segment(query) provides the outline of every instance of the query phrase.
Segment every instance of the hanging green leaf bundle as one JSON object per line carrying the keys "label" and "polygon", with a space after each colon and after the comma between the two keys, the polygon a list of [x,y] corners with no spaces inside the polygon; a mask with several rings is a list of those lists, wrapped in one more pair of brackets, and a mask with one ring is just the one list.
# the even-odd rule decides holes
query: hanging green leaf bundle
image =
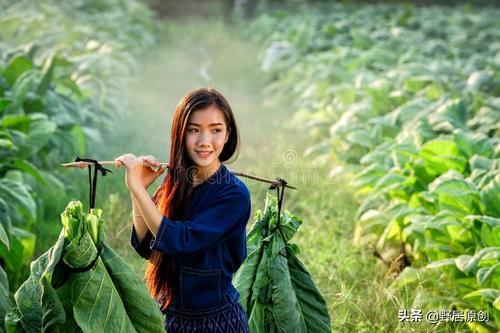
{"label": "hanging green leaf bundle", "polygon": [[14,295],[16,306],[6,314],[5,320],[7,332],[92,332],[164,332],[163,315],[141,281],[128,266],[105,242],[100,209],[92,209],[90,213],[85,214],[81,202],[72,200],[60,216],[64,227],[55,245],[31,264],[31,274]]}
{"label": "hanging green leaf bundle", "polygon": [[306,268],[296,256],[299,251],[297,245],[288,243],[297,231],[301,224],[300,219],[286,211],[282,212],[278,226],[278,207],[276,198],[268,193],[264,212],[257,211],[254,224],[247,237],[247,247],[248,257],[235,275],[233,281],[236,288],[240,294],[240,301],[247,313],[249,320],[249,325],[251,333],[270,332],[312,332],[316,333],[331,332],[329,315],[325,301]]}

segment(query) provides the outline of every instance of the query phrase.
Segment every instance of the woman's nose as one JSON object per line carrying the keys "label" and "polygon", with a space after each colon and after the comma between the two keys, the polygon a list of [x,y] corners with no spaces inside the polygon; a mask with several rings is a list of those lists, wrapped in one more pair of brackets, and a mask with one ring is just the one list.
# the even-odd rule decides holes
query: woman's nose
{"label": "woman's nose", "polygon": [[199,136],[198,139],[198,145],[202,146],[206,146],[209,145],[210,141],[210,135],[202,132]]}

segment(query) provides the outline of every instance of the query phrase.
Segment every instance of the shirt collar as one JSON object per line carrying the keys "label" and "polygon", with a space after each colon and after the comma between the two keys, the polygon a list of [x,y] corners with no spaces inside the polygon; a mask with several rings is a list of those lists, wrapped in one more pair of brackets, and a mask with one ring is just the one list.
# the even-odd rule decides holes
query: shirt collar
{"label": "shirt collar", "polygon": [[197,191],[211,184],[214,184],[221,183],[226,175],[228,170],[227,170],[226,166],[222,163],[221,164],[217,170],[217,171],[207,178],[201,183],[193,188],[193,191]]}

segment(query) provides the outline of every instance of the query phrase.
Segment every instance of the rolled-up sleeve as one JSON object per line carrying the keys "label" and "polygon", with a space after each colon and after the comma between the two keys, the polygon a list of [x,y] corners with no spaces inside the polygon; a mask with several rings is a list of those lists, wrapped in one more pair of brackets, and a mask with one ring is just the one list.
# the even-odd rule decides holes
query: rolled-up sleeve
{"label": "rolled-up sleeve", "polygon": [[231,191],[231,192],[213,199],[207,208],[185,221],[173,221],[164,216],[163,217],[156,237],[151,241],[150,248],[161,252],[165,254],[182,254],[202,251],[208,248],[223,237],[228,236],[239,229],[239,227],[246,225],[248,217],[248,210],[250,206],[250,193],[246,190]]}
{"label": "rolled-up sleeve", "polygon": [[140,256],[145,259],[149,259],[149,258],[151,254],[151,249],[150,247],[153,237],[152,233],[148,230],[144,238],[139,242],[137,238],[136,231],[134,225],[132,225],[131,241],[131,245]]}

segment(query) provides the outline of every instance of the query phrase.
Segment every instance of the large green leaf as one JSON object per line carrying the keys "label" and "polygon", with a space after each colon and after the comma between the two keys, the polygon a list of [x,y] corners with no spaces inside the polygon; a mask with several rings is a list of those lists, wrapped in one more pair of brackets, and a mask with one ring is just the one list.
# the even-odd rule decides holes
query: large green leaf
{"label": "large green leaf", "polygon": [[485,186],[481,189],[480,194],[481,200],[484,205],[485,209],[484,213],[496,217],[500,217],[500,173],[497,173],[494,179],[493,179]]}
{"label": "large green leaf", "polygon": [[467,122],[468,125],[472,130],[492,136],[499,132],[500,114],[498,109],[491,105],[485,105],[476,113],[474,117]]}
{"label": "large green leaf", "polygon": [[392,197],[399,196],[406,196],[408,188],[407,186],[412,180],[408,177],[401,174],[400,170],[395,168],[390,170],[383,176],[378,180],[374,187],[374,191],[379,194],[388,194]]}
{"label": "large green leaf", "polygon": [[466,255],[462,255],[456,258],[456,265],[459,270],[467,274],[469,274],[476,271],[478,267],[480,261],[485,257],[489,255],[496,256],[497,259],[500,258],[500,247],[488,247],[490,248],[485,248],[481,250],[473,256]]}
{"label": "large green leaf", "polygon": [[432,76],[428,75],[421,75],[419,76],[415,76],[406,78],[404,81],[404,88],[409,92],[414,93],[422,89],[427,85],[431,83],[434,79]]}
{"label": "large green leaf", "polygon": [[20,130],[24,132],[27,132],[29,128],[29,123],[31,122],[31,118],[29,116],[25,115],[6,115],[0,119],[0,124],[5,128],[10,128]]}
{"label": "large green leaf", "polygon": [[464,101],[458,100],[449,100],[442,105],[433,113],[428,117],[429,122],[431,125],[434,131],[441,132],[451,133],[456,128],[466,128],[465,123],[467,119],[468,111],[467,107]]}
{"label": "large green leaf", "polygon": [[304,314],[302,314],[291,280],[291,276],[287,264],[287,260],[286,256],[278,255],[269,264],[269,276],[271,280],[271,296],[273,308],[273,316],[279,331],[280,332],[317,332],[306,330],[304,318]]}
{"label": "large green leaf", "polygon": [[232,280],[235,287],[238,291],[240,295],[240,303],[247,313],[250,314],[252,310],[252,301],[255,295],[252,295],[252,291],[255,279],[256,281],[257,270],[259,262],[259,257],[261,249],[257,248],[252,251],[246,258],[244,263],[238,270],[234,275]]}
{"label": "large green leaf", "polygon": [[456,142],[448,139],[437,138],[428,142],[421,147],[420,155],[424,160],[427,171],[431,174],[438,175],[444,173],[449,170],[455,170],[459,172],[463,172],[467,164],[467,161],[461,153],[459,148]]}
{"label": "large green leaf", "polygon": [[31,121],[26,144],[29,148],[30,154],[34,154],[47,144],[47,143],[51,138],[55,131],[58,126],[48,118],[45,114],[34,113],[30,115]]}
{"label": "large green leaf", "polygon": [[[477,272],[476,277],[477,275],[477,281],[480,286],[484,285],[490,280],[494,277],[497,277],[498,283],[500,282],[500,276],[498,273],[494,275],[495,272],[500,269],[500,263],[498,263],[494,265],[493,266],[480,268]],[[497,288],[500,288],[500,285],[496,285]]]}
{"label": "large green leaf", "polygon": [[26,230],[15,227],[12,227],[11,232],[11,241],[8,249],[4,244],[0,244],[0,256],[5,264],[5,267],[8,273],[11,282],[13,286],[18,285],[32,259],[35,248],[36,235]]}
{"label": "large green leaf", "polygon": [[45,60],[43,68],[42,79],[39,84],[36,90],[36,91],[38,95],[43,95],[47,91],[52,80],[52,78],[56,62],[54,56],[50,56]]}
{"label": "large green leaf", "polygon": [[1,98],[0,99],[0,113],[2,113],[8,106],[12,104],[12,101],[7,99]]}
{"label": "large green leaf", "polygon": [[123,259],[119,256],[108,246],[104,245],[101,255],[104,264],[115,286],[118,291],[123,302],[127,313],[130,318],[133,325],[137,332],[160,332],[164,329],[163,316],[159,308],[144,287],[144,284]]}
{"label": "large green leaf", "polygon": [[368,187],[368,188],[373,187],[373,185],[377,183],[387,172],[386,168],[376,163],[372,163],[361,171],[356,175],[353,181],[353,185],[359,188]]}
{"label": "large green leaf", "polygon": [[10,60],[7,66],[3,71],[2,74],[9,85],[12,86],[19,76],[33,67],[32,61],[26,57],[21,55]]}
{"label": "large green leaf", "polygon": [[418,157],[418,151],[413,143],[404,143],[395,145],[393,150],[391,153],[392,160],[394,165],[402,170],[406,166],[412,164]]}
{"label": "large green leaf", "polygon": [[18,77],[12,88],[12,97],[14,104],[19,107],[19,111],[21,106],[23,106],[25,102],[29,102],[29,96],[35,88],[39,78],[37,72],[34,70],[30,70],[25,72]]}
{"label": "large green leaf", "polygon": [[467,220],[472,222],[474,226],[476,237],[478,238],[477,243],[481,244],[484,247],[500,246],[500,218],[495,218],[490,216],[482,215],[471,215],[467,216]]}
{"label": "large green leaf", "polygon": [[32,176],[38,181],[41,186],[46,185],[43,176],[41,172],[36,166],[29,162],[30,161],[18,159],[12,164],[12,168],[20,170]]}
{"label": "large green leaf", "polygon": [[4,198],[9,206],[9,208],[13,210],[17,207],[22,208],[28,215],[31,219],[36,220],[36,206],[35,202],[32,197],[26,184],[6,179],[0,179],[0,197]]}
{"label": "large green leaf", "polygon": [[85,135],[81,126],[77,125],[75,125],[71,130],[71,135],[72,133],[77,149],[77,153],[81,155],[85,155]]}
{"label": "large green leaf", "polygon": [[455,129],[453,132],[454,141],[458,144],[458,147],[463,156],[464,156],[468,159],[472,157],[474,154],[483,156],[489,158],[493,157],[494,150],[493,145],[489,137],[481,133],[474,134],[469,132],[466,132],[461,129]]}
{"label": "large green leaf", "polygon": [[77,274],[71,275],[68,282],[72,285],[72,300],[74,317],[78,325],[83,332],[134,332],[136,331],[128,315],[124,310],[124,305],[117,290],[116,289],[111,278],[106,270],[102,260],[98,257],[96,265],[93,269]]}
{"label": "large green leaf", "polygon": [[14,296],[17,307],[10,312],[18,312],[22,318],[21,322],[17,321],[7,322],[8,326],[17,327],[20,323],[25,332],[39,332],[47,330],[49,327],[58,323],[64,322],[65,318],[65,314],[61,304],[53,289],[50,285],[54,269],[60,259],[64,243],[64,238],[62,233],[54,246],[31,264],[31,275],[21,286],[16,292]]}
{"label": "large green leaf", "polygon": [[411,123],[410,119],[411,120],[415,119],[419,119],[419,116],[424,113],[429,104],[428,100],[421,98],[415,98],[400,106],[394,110],[390,113],[392,122],[397,125],[401,126],[406,123],[407,124]]}
{"label": "large green leaf", "polygon": [[312,277],[305,267],[295,255],[288,244],[286,248],[288,267],[292,284],[305,324],[307,332],[331,332],[330,320],[326,303],[321,293],[314,282]]}
{"label": "large green leaf", "polygon": [[437,205],[440,210],[449,210],[458,214],[468,215],[471,214],[481,214],[481,203],[478,191],[475,186],[466,180],[459,174],[453,171],[450,171],[436,179],[429,185],[429,189],[432,195],[436,197]]}
{"label": "large green leaf", "polygon": [[500,167],[500,159],[489,159],[485,157],[477,155],[475,155],[469,160],[469,164],[471,171],[469,178],[480,189],[484,188],[487,184],[491,182],[499,173]]}
{"label": "large green leaf", "polygon": [[490,304],[494,303],[496,299],[500,296],[500,290],[495,289],[491,288],[485,288],[487,289],[482,289],[471,292],[465,295],[464,297],[467,301],[472,302],[475,304],[476,308],[484,308],[485,302],[486,304],[490,303]]}
{"label": "large green leaf", "polygon": [[249,331],[255,333],[263,333],[268,332],[270,331],[266,325],[265,312],[265,305],[261,304],[260,302],[256,302],[256,303],[253,307],[249,316],[248,317]]}

